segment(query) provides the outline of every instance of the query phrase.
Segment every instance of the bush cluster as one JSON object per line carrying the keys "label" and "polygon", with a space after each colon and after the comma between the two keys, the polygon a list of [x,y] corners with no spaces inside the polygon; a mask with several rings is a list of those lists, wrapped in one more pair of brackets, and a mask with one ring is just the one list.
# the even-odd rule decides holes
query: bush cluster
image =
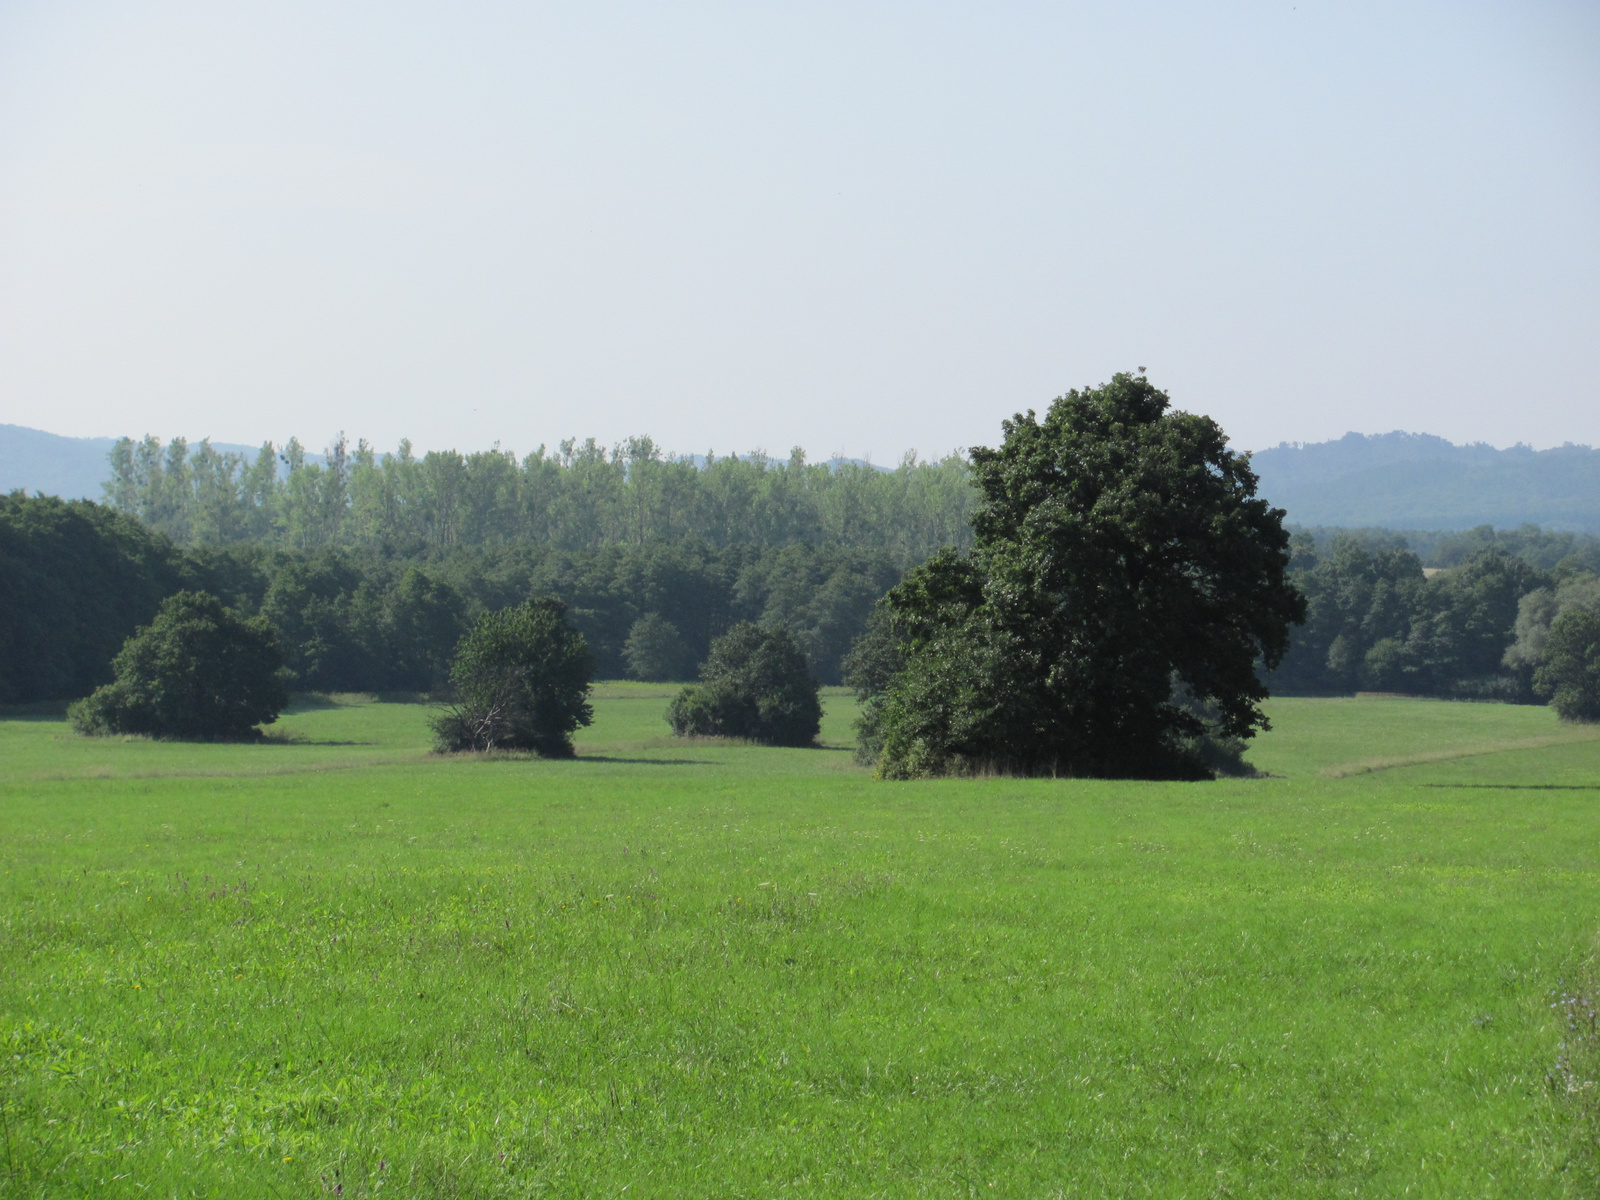
{"label": "bush cluster", "polygon": [[802,652],[787,630],[741,623],[713,643],[709,658],[701,669],[701,682],[684,688],[671,703],[667,720],[677,736],[715,736],[746,739],[774,746],[804,747],[814,744],[820,730],[821,712],[818,681],[811,675]]}
{"label": "bush cluster", "polygon": [[588,694],[594,664],[583,636],[567,622],[564,605],[546,597],[482,617],[461,642],[451,673],[456,702],[435,719],[436,747],[440,752],[510,750],[530,751],[545,757],[572,757],[571,733],[593,720]]}
{"label": "bush cluster", "polygon": [[259,736],[256,725],[274,722],[289,701],[281,679],[282,659],[273,630],[262,619],[241,619],[212,595],[184,591],[164,600],[152,623],[134,633],[113,661],[114,680],[68,708],[71,722],[81,734],[136,734],[179,740],[247,740]]}

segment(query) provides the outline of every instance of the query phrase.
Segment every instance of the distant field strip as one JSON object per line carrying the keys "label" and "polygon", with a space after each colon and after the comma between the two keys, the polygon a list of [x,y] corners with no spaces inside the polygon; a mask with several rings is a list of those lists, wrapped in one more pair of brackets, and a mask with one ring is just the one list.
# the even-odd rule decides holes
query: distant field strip
{"label": "distant field strip", "polygon": [[1495,754],[1587,742],[1600,741],[1600,726],[1570,726],[1558,733],[1545,736],[1432,751],[1422,751],[1401,755],[1372,758],[1323,768],[1319,773],[1324,778],[1335,779],[1399,768]]}

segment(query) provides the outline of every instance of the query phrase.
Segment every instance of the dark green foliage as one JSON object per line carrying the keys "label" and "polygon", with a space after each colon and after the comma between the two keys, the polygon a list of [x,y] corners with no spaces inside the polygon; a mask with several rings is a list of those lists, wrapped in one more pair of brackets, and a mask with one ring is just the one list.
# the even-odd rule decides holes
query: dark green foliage
{"label": "dark green foliage", "polygon": [[1397,648],[1388,670],[1373,673],[1378,689],[1446,696],[1511,699],[1515,696],[1505,685],[1500,671],[1505,652],[1513,642],[1520,598],[1549,582],[1549,578],[1523,561],[1492,549],[1430,579],[1422,593],[1405,642]]}
{"label": "dark green foliage", "polygon": [[1455,566],[1427,577],[1419,559],[1396,535],[1335,537],[1320,554],[1304,535],[1297,535],[1291,578],[1308,598],[1308,621],[1293,634],[1291,649],[1269,681],[1275,691],[1293,694],[1338,694],[1362,689],[1467,698],[1527,699],[1527,671],[1512,670],[1506,663],[1507,649],[1516,641],[1519,605],[1524,597],[1548,584],[1550,578],[1525,561],[1491,545]]}
{"label": "dark green foliage", "polygon": [[790,630],[803,650],[813,673],[825,684],[841,683],[842,659],[864,629],[874,604],[899,578],[899,572],[886,557],[835,547],[790,546],[757,556],[739,572],[734,593],[735,608],[749,619]]}
{"label": "dark green foliage", "polygon": [[[685,647],[668,674],[692,679],[693,665],[706,657],[712,638],[741,619],[787,623],[809,655],[814,674],[837,679],[839,658],[863,626],[869,603],[898,578],[898,570],[884,556],[829,547],[715,550],[698,542],[610,548],[573,554],[535,545],[459,551],[443,556],[411,558],[368,550],[326,550],[304,553],[250,546],[182,553],[135,523],[87,502],[73,507],[51,500],[57,508],[79,507],[165,551],[171,565],[143,601],[135,581],[126,588],[130,608],[148,621],[161,597],[183,586],[211,591],[240,612],[264,615],[278,631],[294,689],[310,691],[418,692],[443,687],[457,641],[476,615],[512,606],[530,595],[553,595],[568,603],[570,621],[586,636],[602,677],[619,678],[630,672],[626,641],[639,620],[653,612],[677,629]],[[93,561],[81,562],[82,546],[61,546],[30,586],[50,602],[16,606],[8,633],[27,655],[62,654],[36,622],[71,616],[84,602],[94,617],[78,626],[90,642],[79,658],[87,671],[80,695],[109,678],[109,659],[136,625],[122,622],[116,592],[63,594],[58,581],[75,577],[110,577]],[[0,578],[0,587],[14,585],[27,574],[14,571]],[[122,629],[114,643],[100,633],[107,627]],[[21,693],[16,700],[47,699],[51,694]],[[99,554],[106,546],[97,534],[88,544]],[[22,679],[35,678],[37,671],[20,669]]]}
{"label": "dark green foliage", "polygon": [[1205,774],[1235,777],[1253,778],[1261,774],[1243,758],[1248,744],[1242,737],[1224,735],[1219,731],[1220,719],[1216,706],[1199,700],[1184,687],[1175,687],[1171,699],[1172,705],[1188,712],[1202,727],[1201,732],[1181,735],[1176,740],[1179,761],[1198,765]]}
{"label": "dark green foliage", "polygon": [[803,652],[786,629],[764,628],[746,621],[713,642],[709,658],[701,669],[701,683],[684,688],[670,706],[668,720],[677,736],[714,736],[743,738],[774,746],[807,746],[813,744],[820,730],[821,714],[817,680],[810,673]]}
{"label": "dark green foliage", "polygon": [[243,620],[208,593],[182,591],[164,600],[152,624],[134,633],[113,661],[114,680],[71,706],[68,713],[76,730],[87,735],[138,734],[167,739],[207,741],[245,740],[258,736],[257,725],[274,722],[289,701],[280,678],[282,659],[273,629],[261,619]]}
{"label": "dark green foliage", "polygon": [[[1285,578],[1290,555],[1281,513],[1257,497],[1248,459],[1229,451],[1221,428],[1206,418],[1169,410],[1169,399],[1140,376],[1121,375],[1104,387],[1058,398],[1041,423],[1031,412],[1006,422],[1003,446],[972,451],[974,478],[984,498],[974,518],[975,547],[971,555],[938,554],[888,595],[906,664],[868,708],[865,735],[881,743],[880,773],[891,778],[974,772],[1152,777],[1210,777],[1214,768],[1195,753],[1194,738],[1244,739],[1266,725],[1256,662],[1275,665],[1287,647],[1289,626],[1304,616],[1304,601]],[[1194,698],[1192,703],[1174,703],[1175,686]]]}
{"label": "dark green foliage", "polygon": [[466,601],[453,587],[416,565],[327,552],[304,556],[277,553],[263,564],[264,587],[259,610],[279,630],[289,651],[289,667],[299,688],[320,691],[428,691],[444,686],[455,647],[466,626]]}
{"label": "dark green foliage", "polygon": [[1535,674],[1534,685],[1542,694],[1550,696],[1552,705],[1561,718],[1571,721],[1600,722],[1600,612],[1587,608],[1573,608],[1561,614],[1551,626],[1544,650],[1544,661]]}
{"label": "dark green foliage", "polygon": [[693,665],[687,645],[676,627],[658,613],[649,613],[635,622],[629,633],[624,652],[630,677],[644,681],[657,682],[691,677]]}
{"label": "dark green foliage", "polygon": [[895,613],[885,598],[881,599],[870,612],[865,631],[858,637],[842,664],[843,682],[853,690],[860,705],[855,759],[865,766],[878,762],[882,752],[882,740],[879,729],[878,703],[895,678],[906,667],[901,637],[895,626]]}
{"label": "dark green foliage", "polygon": [[1291,576],[1307,599],[1307,619],[1292,635],[1291,648],[1269,681],[1275,691],[1303,694],[1331,694],[1375,687],[1374,675],[1390,673],[1395,646],[1405,641],[1426,580],[1420,560],[1397,539],[1375,540],[1338,536],[1321,556],[1303,535],[1296,535]]}
{"label": "dark green foliage", "polygon": [[0,704],[80,698],[111,678],[111,660],[133,631],[153,618],[163,598],[183,587],[191,573],[182,556],[165,537],[150,531],[136,521],[88,501],[65,502],[53,497],[27,497],[19,492],[0,496]]}
{"label": "dark green foliage", "polygon": [[572,757],[571,733],[593,720],[587,697],[593,673],[593,660],[583,636],[567,622],[565,606],[555,599],[543,598],[481,617],[461,643],[450,674],[457,702],[435,720],[436,748],[442,752],[470,750],[527,750],[546,757]]}

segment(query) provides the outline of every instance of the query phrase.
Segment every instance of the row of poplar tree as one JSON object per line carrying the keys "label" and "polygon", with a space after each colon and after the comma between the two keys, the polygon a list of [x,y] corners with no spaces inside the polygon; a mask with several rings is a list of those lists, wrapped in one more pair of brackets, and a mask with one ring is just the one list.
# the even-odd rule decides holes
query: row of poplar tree
{"label": "row of poplar tree", "polygon": [[338,546],[431,550],[533,543],[575,551],[694,538],[714,547],[820,544],[884,551],[901,563],[919,561],[941,547],[970,545],[969,515],[975,500],[967,462],[957,455],[926,462],[908,454],[892,472],[849,460],[812,464],[797,447],[786,461],[755,454],[695,459],[666,456],[650,437],[635,437],[608,449],[594,440],[562,442],[554,455],[542,446],[524,458],[498,448],[471,454],[436,450],[417,457],[407,441],[393,454],[378,454],[364,439],[351,448],[342,436],[315,462],[295,438],[282,447],[264,444],[253,459],[199,442],[121,439],[111,452],[105,502],[184,545],[215,547],[257,542],[303,551]]}

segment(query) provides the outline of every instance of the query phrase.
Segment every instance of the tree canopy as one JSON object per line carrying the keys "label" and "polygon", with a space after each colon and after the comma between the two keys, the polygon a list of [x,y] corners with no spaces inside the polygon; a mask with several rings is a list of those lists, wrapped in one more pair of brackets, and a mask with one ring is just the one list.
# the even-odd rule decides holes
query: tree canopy
{"label": "tree canopy", "polygon": [[1161,777],[1211,774],[1191,742],[1205,734],[1241,739],[1268,725],[1259,704],[1267,695],[1256,664],[1276,665],[1288,647],[1290,627],[1304,616],[1304,601],[1285,576],[1290,557],[1282,513],[1258,497],[1248,458],[1231,451],[1221,428],[1206,417],[1171,410],[1169,398],[1140,375],[1119,374],[1101,388],[1070,392],[1055,401],[1042,421],[1032,411],[1005,422],[1002,446],[972,450],[974,478],[981,494],[970,555],[943,552],[909,575],[886,599],[904,662],[885,689],[868,701],[865,734],[881,748],[880,771],[889,778],[988,770],[1014,773]]}
{"label": "tree canopy", "polygon": [[658,613],[650,612],[633,624],[624,647],[624,654],[630,676],[641,681],[657,682],[692,678],[694,667],[689,649],[676,626]]}
{"label": "tree canopy", "polygon": [[248,740],[258,735],[256,725],[274,722],[289,701],[280,677],[282,661],[274,631],[262,619],[241,619],[208,593],[182,591],[163,601],[153,621],[130,637],[113,662],[114,679],[70,707],[69,716],[79,732],[89,734],[137,734],[180,740]]}

